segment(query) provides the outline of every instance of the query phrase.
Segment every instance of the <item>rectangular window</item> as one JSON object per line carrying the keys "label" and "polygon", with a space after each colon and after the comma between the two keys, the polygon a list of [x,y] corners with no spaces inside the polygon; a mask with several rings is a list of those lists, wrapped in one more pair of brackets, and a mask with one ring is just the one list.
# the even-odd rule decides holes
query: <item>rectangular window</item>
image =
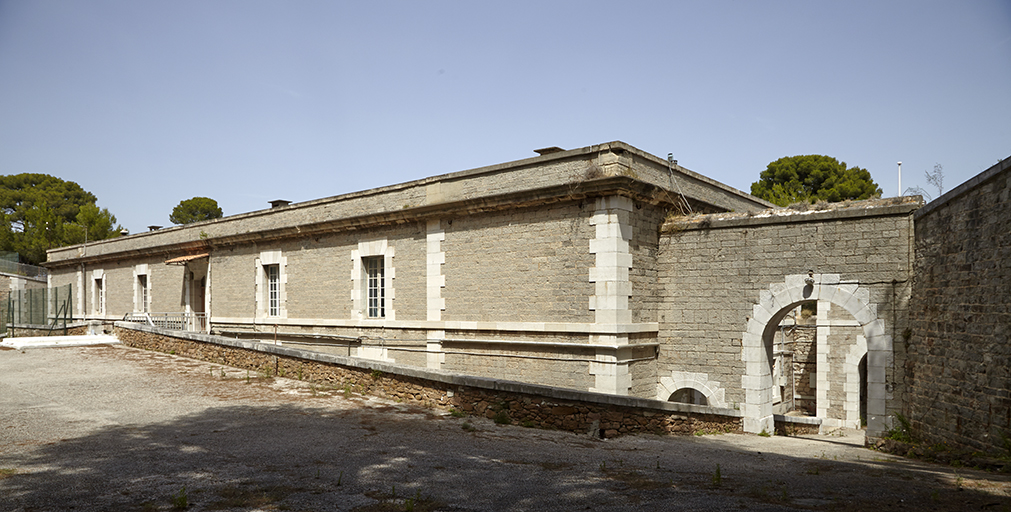
{"label": "rectangular window", "polygon": [[149,312],[149,292],[147,275],[138,275],[139,300],[140,310],[142,312]]}
{"label": "rectangular window", "polygon": [[104,278],[99,278],[94,280],[96,293],[95,302],[96,314],[103,315],[105,314],[105,301]]}
{"label": "rectangular window", "polygon": [[268,315],[274,317],[279,316],[280,303],[279,284],[279,265],[264,265],[267,279],[267,291]]}
{"label": "rectangular window", "polygon": [[365,268],[367,277],[367,309],[369,318],[385,318],[385,293],[384,270],[384,260],[383,256],[363,258],[363,264]]}

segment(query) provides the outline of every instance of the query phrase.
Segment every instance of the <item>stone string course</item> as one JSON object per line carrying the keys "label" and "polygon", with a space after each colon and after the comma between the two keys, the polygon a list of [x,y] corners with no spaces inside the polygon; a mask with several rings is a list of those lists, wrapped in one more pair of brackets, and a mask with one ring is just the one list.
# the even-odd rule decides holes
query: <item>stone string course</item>
{"label": "stone string course", "polygon": [[[292,378],[326,385],[358,394],[376,396],[442,410],[458,410],[471,415],[503,419],[503,411],[511,424],[609,437],[639,433],[682,435],[733,432],[741,432],[741,417],[734,411],[603,395],[600,402],[578,398],[595,394],[449,374],[445,372],[430,372],[442,380],[408,374],[425,374],[422,370],[359,360],[360,366],[344,365],[318,359],[338,358],[270,345],[229,340],[216,343],[207,335],[207,342],[145,328],[140,329],[117,324],[115,334],[122,343],[128,346],[178,355],[250,370],[263,374]],[[555,390],[542,394],[495,388],[521,387],[533,390]],[[569,395],[574,399],[554,397],[548,394]],[[459,385],[460,380],[471,381],[470,385]],[[654,402],[654,407],[639,405]],[[613,404],[626,401],[628,405]]]}

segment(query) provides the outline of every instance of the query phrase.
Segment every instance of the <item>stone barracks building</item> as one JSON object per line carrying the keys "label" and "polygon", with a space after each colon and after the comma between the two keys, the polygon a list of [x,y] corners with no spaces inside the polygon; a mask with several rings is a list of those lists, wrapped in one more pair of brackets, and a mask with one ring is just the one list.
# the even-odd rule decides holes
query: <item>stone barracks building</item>
{"label": "stone barracks building", "polygon": [[[901,376],[913,256],[913,212],[922,205],[918,199],[901,198],[797,210],[772,210],[769,203],[619,142],[569,150],[548,147],[532,158],[295,204],[275,200],[269,209],[49,251],[50,286],[73,286],[76,318],[109,322],[129,318],[238,337],[311,347],[320,351],[460,373],[604,393],[739,409],[747,432],[773,431],[773,416],[805,404],[827,426],[869,426],[869,435],[883,433],[906,392]],[[798,336],[801,304],[810,304],[812,336]]]}

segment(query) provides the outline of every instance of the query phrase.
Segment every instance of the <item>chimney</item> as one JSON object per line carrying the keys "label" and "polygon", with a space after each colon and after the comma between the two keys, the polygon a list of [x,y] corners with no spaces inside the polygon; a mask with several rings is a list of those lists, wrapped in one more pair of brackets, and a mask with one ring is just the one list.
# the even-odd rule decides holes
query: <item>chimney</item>
{"label": "chimney", "polygon": [[560,147],[554,146],[548,147],[539,149],[535,149],[534,152],[542,156],[554,153],[566,151]]}
{"label": "chimney", "polygon": [[271,203],[271,208],[277,208],[289,205],[292,201],[280,199],[269,201],[270,205]]}

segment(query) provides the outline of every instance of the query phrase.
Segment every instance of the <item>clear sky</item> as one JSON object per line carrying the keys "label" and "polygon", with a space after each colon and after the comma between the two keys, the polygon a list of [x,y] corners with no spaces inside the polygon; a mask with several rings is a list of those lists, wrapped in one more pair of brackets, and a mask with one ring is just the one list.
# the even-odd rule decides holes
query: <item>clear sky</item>
{"label": "clear sky", "polygon": [[941,163],[948,190],[1011,154],[1011,0],[591,2],[339,1],[49,1],[0,0],[0,174],[44,173],[80,183],[134,233],[154,224],[169,226],[168,216],[178,201],[199,195],[216,199],[227,215],[267,208],[269,199],[303,201],[535,156],[532,150],[552,145],[572,149],[619,139],[661,158],[672,152],[683,166],[747,192],[771,160],[799,154],[825,154],[870,171],[887,196],[897,195],[896,162],[903,161],[903,187],[928,187],[922,174]]}

